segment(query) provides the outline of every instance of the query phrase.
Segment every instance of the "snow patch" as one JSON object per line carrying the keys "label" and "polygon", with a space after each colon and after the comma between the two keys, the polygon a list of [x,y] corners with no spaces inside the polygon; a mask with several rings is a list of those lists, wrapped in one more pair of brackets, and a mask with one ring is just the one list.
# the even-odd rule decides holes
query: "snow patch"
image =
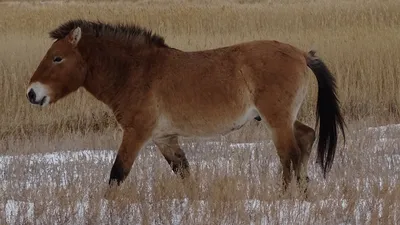
{"label": "snow patch", "polygon": [[8,200],[6,204],[5,205],[5,216],[7,224],[11,225],[16,224],[24,224],[28,223],[33,224],[34,220],[34,203],[20,201]]}

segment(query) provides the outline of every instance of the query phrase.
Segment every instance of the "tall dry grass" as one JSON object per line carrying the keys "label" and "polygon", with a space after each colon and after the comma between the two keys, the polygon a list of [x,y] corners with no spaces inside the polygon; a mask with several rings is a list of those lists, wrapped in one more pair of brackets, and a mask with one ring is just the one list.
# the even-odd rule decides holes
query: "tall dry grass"
{"label": "tall dry grass", "polygon": [[[229,0],[223,1],[197,0],[151,1],[147,0],[117,1],[69,1],[65,2],[32,0],[15,2],[0,1],[0,153],[8,155],[24,155],[35,152],[43,153],[64,150],[97,149],[117,149],[122,135],[109,110],[82,89],[49,107],[43,109],[30,105],[25,96],[27,82],[51,43],[47,32],[68,19],[81,18],[111,21],[133,22],[151,29],[164,36],[169,45],[185,50],[199,50],[219,47],[256,39],[274,39],[292,44],[306,50],[315,47],[337,78],[339,96],[345,117],[349,124],[349,141],[344,149],[340,143],[334,167],[327,180],[323,180],[315,163],[315,149],[309,163],[312,181],[310,187],[313,194],[308,215],[290,199],[287,206],[277,197],[279,161],[271,143],[261,143],[255,152],[247,148],[231,149],[229,142],[268,140],[265,127],[254,121],[244,128],[223,138],[215,137],[210,140],[222,140],[222,144],[207,144],[203,142],[183,147],[193,168],[194,182],[186,190],[172,173],[162,156],[150,146],[144,148],[127,181],[120,191],[110,213],[99,221],[103,194],[113,159],[96,162],[69,162],[59,165],[21,161],[0,165],[2,185],[0,196],[0,224],[5,224],[4,205],[7,200],[35,202],[34,216],[37,224],[76,223],[74,217],[80,213],[77,204],[86,199],[89,207],[85,212],[86,224],[138,222],[128,221],[134,210],[129,209],[131,203],[146,204],[151,200],[156,203],[153,208],[141,207],[142,224],[149,224],[150,215],[156,214],[158,224],[169,224],[172,217],[169,199],[187,197],[190,205],[200,208],[198,199],[209,203],[203,214],[196,217],[184,217],[182,224],[247,224],[251,221],[261,224],[266,215],[272,221],[276,221],[283,207],[291,224],[364,224],[367,219],[373,224],[398,224],[400,216],[396,208],[400,200],[398,158],[390,157],[397,154],[399,131],[392,129],[376,133],[367,131],[366,126],[398,121],[400,97],[398,93],[400,64],[399,20],[400,2],[393,0],[320,1],[302,0]],[[300,112],[301,119],[313,126],[316,97],[316,81],[312,80],[307,98]],[[259,200],[267,205],[247,211],[243,205],[247,199]],[[354,216],[357,211],[361,212],[360,219]],[[343,198],[347,205],[339,204]],[[182,141],[199,141],[191,138]],[[201,162],[209,163],[206,167]]]}
{"label": "tall dry grass", "polygon": [[[258,39],[274,39],[290,43],[305,50],[315,48],[337,77],[340,100],[346,119],[356,119],[374,117],[385,122],[389,118],[398,119],[399,111],[399,65],[400,46],[398,29],[400,5],[399,1],[366,1],[307,1],[300,0],[291,2],[267,1],[251,4],[240,4],[234,1],[220,1],[204,3],[204,1],[172,1],[168,3],[146,1],[109,3],[77,3],[61,4],[56,2],[51,4],[3,3],[0,8],[0,87],[2,91],[0,102],[0,126],[2,135],[37,131],[51,133],[68,130],[98,130],[108,126],[115,126],[115,121],[107,108],[84,91],[79,91],[45,110],[29,105],[24,94],[27,82],[51,43],[47,33],[61,23],[73,18],[98,19],[111,22],[118,21],[135,23],[151,29],[165,37],[168,45],[185,50],[199,50],[218,47]],[[316,97],[316,81],[312,78],[308,96],[301,111],[301,117],[307,122],[313,122]]]}

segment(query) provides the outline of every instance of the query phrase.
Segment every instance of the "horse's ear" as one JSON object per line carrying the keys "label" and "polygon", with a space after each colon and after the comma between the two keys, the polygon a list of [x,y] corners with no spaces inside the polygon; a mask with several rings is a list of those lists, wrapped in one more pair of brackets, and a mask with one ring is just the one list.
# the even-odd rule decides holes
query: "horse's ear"
{"label": "horse's ear", "polygon": [[82,28],[78,27],[76,28],[69,33],[68,37],[68,41],[74,46],[76,46],[79,42],[81,38],[81,29]]}

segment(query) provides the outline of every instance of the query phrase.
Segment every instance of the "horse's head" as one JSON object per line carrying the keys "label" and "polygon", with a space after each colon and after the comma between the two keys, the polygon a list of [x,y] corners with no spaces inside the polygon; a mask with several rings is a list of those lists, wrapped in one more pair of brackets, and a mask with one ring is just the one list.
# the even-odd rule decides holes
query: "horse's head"
{"label": "horse's head", "polygon": [[76,90],[83,85],[86,75],[86,64],[78,50],[77,46],[81,38],[81,30],[79,27],[72,30],[68,35],[61,39],[59,39],[53,43],[40,63],[30,80],[28,88],[26,93],[27,97],[32,104],[43,106],[53,103],[69,94],[70,93]]}

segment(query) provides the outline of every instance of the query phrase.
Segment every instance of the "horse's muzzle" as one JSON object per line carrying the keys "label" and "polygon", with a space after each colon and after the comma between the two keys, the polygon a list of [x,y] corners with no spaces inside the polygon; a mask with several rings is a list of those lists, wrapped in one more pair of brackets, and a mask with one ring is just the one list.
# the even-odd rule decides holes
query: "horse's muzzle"
{"label": "horse's muzzle", "polygon": [[[26,96],[30,103],[36,105],[44,106],[48,104],[49,102],[49,98],[45,93],[44,95],[43,87],[39,86],[39,87],[33,86],[28,89]],[[36,87],[37,90],[35,90],[35,87]]]}

